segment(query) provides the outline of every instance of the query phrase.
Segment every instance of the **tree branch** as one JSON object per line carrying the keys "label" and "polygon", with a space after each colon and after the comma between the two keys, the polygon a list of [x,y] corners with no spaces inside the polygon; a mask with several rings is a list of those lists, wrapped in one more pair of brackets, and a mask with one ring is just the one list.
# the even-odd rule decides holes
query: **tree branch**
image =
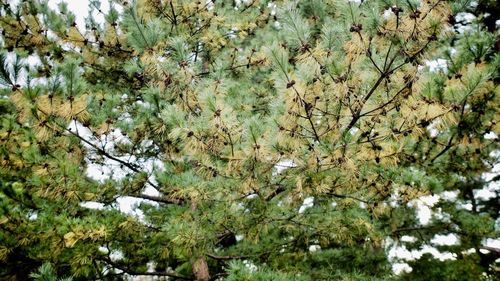
{"label": "tree branch", "polygon": [[129,268],[123,265],[119,265],[119,264],[114,262],[110,259],[106,257],[100,257],[98,259],[106,263],[112,267],[116,269],[118,269],[128,274],[133,275],[155,276],[166,276],[184,280],[194,280],[192,276],[187,276],[176,272],[172,270],[162,271],[155,271],[149,272],[137,271]]}
{"label": "tree branch", "polygon": [[143,194],[138,194],[140,195],[132,195],[132,197],[134,197],[149,200],[160,203],[170,204],[181,205],[185,202],[184,201],[180,199],[172,199],[164,197],[154,196],[147,195]]}
{"label": "tree branch", "polygon": [[233,256],[229,255],[223,256],[218,256],[213,254],[207,253],[206,252],[206,256],[216,260],[230,260],[239,259],[243,259],[251,257],[252,256],[247,255]]}

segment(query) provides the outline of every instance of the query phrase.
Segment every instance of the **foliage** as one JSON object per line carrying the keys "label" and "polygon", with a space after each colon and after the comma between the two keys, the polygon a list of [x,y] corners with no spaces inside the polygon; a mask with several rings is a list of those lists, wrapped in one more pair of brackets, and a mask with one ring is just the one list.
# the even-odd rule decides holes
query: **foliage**
{"label": "foliage", "polygon": [[39,270],[37,273],[33,273],[29,276],[31,277],[36,281],[71,281],[71,278],[59,279],[57,277],[50,263],[45,263],[41,266],[40,266]]}
{"label": "foliage", "polygon": [[[3,51],[0,56],[0,276],[24,280],[31,271],[33,279],[72,275],[73,280],[118,280],[137,275],[163,276],[183,280],[387,280],[391,279],[426,280],[495,278],[497,252],[481,253],[485,238],[498,238],[498,195],[484,201],[474,192],[499,179],[484,180],[482,176],[498,162],[498,139],[486,136],[500,134],[497,35],[477,19],[464,34],[452,30],[454,16],[471,8],[469,1],[361,1],[218,1],[159,0],[111,1],[107,12],[104,3],[92,0],[85,26],[79,26],[64,2],[54,11],[44,0],[26,0],[17,5],[3,1],[0,9]],[[454,252],[458,260],[442,262],[428,256],[411,262],[415,272],[398,277],[393,274],[387,254],[388,240],[399,241],[405,235],[415,235],[417,242],[406,246],[417,249],[430,243],[435,234],[456,234],[460,244],[439,249]],[[434,207],[436,214],[426,226],[420,223],[414,206],[423,196],[457,192],[455,200],[440,200]],[[137,200],[140,214],[120,211],[124,199]],[[431,60],[445,58],[446,66],[434,70],[424,66]],[[470,268],[467,274],[455,275],[455,268]],[[461,254],[472,247],[474,255]],[[445,275],[433,269],[446,268]]]}

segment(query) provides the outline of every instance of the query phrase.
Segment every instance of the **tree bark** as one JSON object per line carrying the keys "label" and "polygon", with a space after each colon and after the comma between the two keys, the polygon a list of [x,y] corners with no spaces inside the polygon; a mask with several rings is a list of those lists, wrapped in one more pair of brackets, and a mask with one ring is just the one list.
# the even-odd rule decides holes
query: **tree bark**
{"label": "tree bark", "polygon": [[205,257],[200,257],[193,263],[192,268],[195,278],[198,281],[208,281],[210,280],[210,276],[207,262],[206,261]]}

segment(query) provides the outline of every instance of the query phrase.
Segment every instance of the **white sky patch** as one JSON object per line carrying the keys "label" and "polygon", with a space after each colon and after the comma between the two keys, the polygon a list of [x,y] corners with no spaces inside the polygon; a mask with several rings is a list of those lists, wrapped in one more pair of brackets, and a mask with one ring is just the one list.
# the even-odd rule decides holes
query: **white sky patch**
{"label": "white sky patch", "polygon": [[394,242],[393,247],[392,246],[389,250],[387,254],[390,261],[391,260],[392,261],[400,259],[405,260],[411,260],[415,259],[412,253],[403,245],[401,246]]}
{"label": "white sky patch", "polygon": [[438,234],[434,236],[430,242],[434,245],[441,246],[448,246],[455,245],[459,243],[459,241],[458,237],[454,234],[450,233],[451,234],[443,235]]}
{"label": "white sky patch", "polygon": [[451,216],[447,213],[443,212],[441,208],[437,208],[432,214],[432,218],[433,217],[440,221],[448,223],[451,222]]}
{"label": "white sky patch", "polygon": [[118,261],[122,259],[123,259],[123,253],[121,251],[115,250],[113,252],[112,250],[110,254],[109,255],[109,259],[110,257],[111,261]]}
{"label": "white sky patch", "polygon": [[38,217],[38,212],[34,211],[30,212],[28,214],[28,220],[33,221],[37,219]]}
{"label": "white sky patch", "polygon": [[31,55],[26,58],[26,62],[32,67],[40,66],[42,64],[40,58],[36,55]]}
{"label": "white sky patch", "polygon": [[53,41],[57,40],[58,38],[58,36],[51,30],[47,30],[47,38]]}
{"label": "white sky patch", "polygon": [[440,196],[443,200],[447,201],[451,201],[451,202],[455,201],[458,196],[459,192],[460,191],[457,190],[453,191],[445,191],[440,194]]}
{"label": "white sky patch", "polygon": [[465,24],[469,24],[473,22],[476,18],[476,17],[474,14],[466,12],[460,12],[455,15],[455,21],[458,22]]}
{"label": "white sky patch", "polygon": [[144,221],[144,214],[141,210],[137,208],[140,204],[147,201],[143,199],[132,197],[127,196],[123,196],[116,199],[118,209],[123,213],[136,217],[139,221]]}
{"label": "white sky patch", "polygon": [[438,59],[434,60],[430,60],[425,62],[426,66],[429,67],[429,71],[431,72],[435,72],[442,71],[446,73],[448,68],[447,64],[447,60],[443,59]]}
{"label": "white sky patch", "polygon": [[392,193],[388,201],[389,201],[389,205],[392,207],[396,207],[398,204],[399,191],[397,187],[396,187],[395,191]]}
{"label": "white sky patch", "polygon": [[423,254],[428,253],[432,255],[441,261],[448,260],[456,260],[457,255],[453,253],[447,252],[440,252],[435,248],[431,246],[428,245],[424,245],[419,253],[420,253],[420,257]]}
{"label": "white sky patch", "polygon": [[118,119],[119,121],[130,124],[134,121],[133,120],[130,113],[128,112],[124,112]]}
{"label": "white sky patch", "polygon": [[273,175],[276,175],[280,173],[289,168],[292,168],[297,167],[293,160],[284,159],[275,164],[274,168],[276,169],[273,171]]}
{"label": "white sky patch", "polygon": [[228,38],[233,39],[237,37],[236,32],[238,32],[238,28],[234,27],[228,32]]}
{"label": "white sky patch", "polygon": [[143,108],[148,109],[152,108],[152,107],[151,103],[142,101],[141,100],[137,100],[139,101],[136,101],[136,104],[143,107]]}
{"label": "white sky patch", "polygon": [[408,265],[410,264],[404,263],[393,263],[392,265],[392,269],[395,274],[398,275],[405,273],[409,273],[412,271],[412,267]]}
{"label": "white sky patch", "polygon": [[440,198],[440,196],[438,195],[426,195],[428,196],[423,196],[418,199],[417,200],[427,205],[432,207],[434,205],[439,202]]}
{"label": "white sky patch", "polygon": [[396,242],[389,238],[386,238],[386,246],[388,259],[393,263],[398,263],[404,261],[409,261],[419,259],[421,258],[423,254],[429,253],[435,258],[441,261],[448,260],[452,260],[456,259],[456,254],[449,252],[440,252],[434,247],[430,245],[423,245],[420,249],[416,250],[408,250],[405,245],[401,245],[400,243]]}
{"label": "white sky patch", "polygon": [[253,193],[248,195],[244,198],[249,199],[254,199],[258,197],[259,196],[255,193]]}
{"label": "white sky patch", "polygon": [[276,3],[272,2],[269,2],[267,6],[270,10],[270,15],[274,16],[275,14],[276,16],[277,7]]}
{"label": "white sky patch", "polygon": [[389,19],[393,14],[394,16],[394,14],[390,8],[389,8],[385,10],[383,14],[383,18],[385,19]]}
{"label": "white sky patch", "polygon": [[320,250],[321,250],[321,249],[320,245],[310,245],[308,249],[310,253],[316,252]]}
{"label": "white sky patch", "polygon": [[279,251],[280,253],[284,253],[286,251],[287,245],[282,245],[280,250]]}
{"label": "white sky patch", "polygon": [[[492,179],[496,176],[500,175],[500,163],[498,163],[494,165],[490,172],[486,173],[483,173],[482,178],[486,181],[490,181],[490,182],[487,186],[482,189],[478,190],[474,190],[474,196],[482,200],[488,200],[496,197],[496,191],[497,193],[500,189],[500,181],[492,181]],[[491,158],[492,157],[498,157],[497,152],[492,152]]]}
{"label": "white sky patch", "polygon": [[141,192],[145,195],[152,196],[159,196],[161,195],[159,191],[149,184],[146,184],[146,186],[143,192]]}
{"label": "white sky patch", "polygon": [[299,209],[299,214],[300,214],[304,213],[306,209],[313,207],[314,203],[314,197],[308,197],[304,199],[303,203]]}
{"label": "white sky patch", "polygon": [[110,253],[107,247],[101,246],[100,245],[99,250],[104,254],[108,254],[111,260],[114,262],[121,260],[124,257],[122,252],[118,250],[112,250]]}
{"label": "white sky patch", "polygon": [[[500,150],[494,150],[496,151],[492,151],[490,154],[490,157],[499,157],[500,159]],[[500,167],[499,165],[498,170],[500,173]]]}
{"label": "white sky patch", "polygon": [[417,238],[413,236],[412,236],[405,235],[400,238],[400,241],[408,243],[413,243],[417,241]]}
{"label": "white sky patch", "polygon": [[[500,174],[500,163],[496,164],[495,164],[492,169],[489,173],[485,173],[483,174],[483,178],[486,180],[490,180],[494,177]],[[492,157],[498,157],[500,156],[496,153],[493,153],[489,155]]]}
{"label": "white sky patch", "polygon": [[[62,1],[60,0],[49,0],[48,4],[51,9],[58,10],[59,3],[66,2],[68,7],[68,10],[73,12],[75,15],[75,20],[77,27],[80,31],[85,31],[85,19],[89,14],[89,0],[77,0],[79,1],[71,0]],[[94,7],[94,11],[92,15],[97,23],[102,24],[106,21],[103,14],[98,12],[98,10]],[[109,6],[108,1],[101,1],[101,7],[97,7],[104,13],[108,12],[110,7]],[[114,8],[119,11],[122,9],[119,5],[114,5]]]}
{"label": "white sky patch", "polygon": [[247,5],[251,3],[253,1],[251,0],[235,0],[235,10],[236,10],[240,9],[238,8],[242,6],[242,4]]}
{"label": "white sky patch", "polygon": [[147,272],[154,272],[155,270],[156,264],[157,266],[156,262],[152,261],[151,261],[147,263]]}
{"label": "white sky patch", "polygon": [[214,2],[211,0],[206,0],[206,6],[208,11],[209,9],[209,11],[214,9]]}
{"label": "white sky patch", "polygon": [[457,32],[462,34],[464,33],[472,30],[472,22],[477,18],[473,14],[465,12],[460,12],[462,13],[458,13],[455,17],[456,23],[454,26],[457,31]]}
{"label": "white sky patch", "polygon": [[488,200],[495,197],[496,197],[496,195],[495,191],[499,189],[497,188],[496,188],[494,184],[492,184],[487,187],[479,190],[473,190],[475,199]]}
{"label": "white sky patch", "polygon": [[470,249],[462,251],[461,253],[464,255],[468,255],[471,254],[476,253],[476,250],[474,248],[470,248]]}
{"label": "white sky patch", "polygon": [[484,138],[489,140],[498,139],[498,135],[497,134],[493,132],[490,132],[486,134],[485,133]]}
{"label": "white sky patch", "polygon": [[457,209],[463,209],[469,211],[471,211],[473,207],[471,203],[467,203],[463,204],[457,204]]}
{"label": "white sky patch", "polygon": [[433,138],[439,135],[440,131],[436,128],[439,124],[440,120],[438,119],[437,119],[434,121],[429,125],[426,128],[429,133],[429,135]]}
{"label": "white sky patch", "polygon": [[489,238],[483,241],[483,245],[486,246],[495,248],[500,249],[500,238],[496,238],[496,239],[493,238]]}
{"label": "white sky patch", "polygon": [[59,10],[58,7],[59,7],[59,3],[64,2],[66,2],[68,6],[68,10],[73,12],[74,13],[76,18],[75,21],[79,30],[82,31],[84,30],[85,24],[84,18],[88,15],[89,9],[88,4],[89,6],[88,0],[72,1],[49,0],[48,3],[49,7],[54,10]]}
{"label": "white sky patch", "polygon": [[419,221],[421,225],[425,225],[429,223],[432,216],[432,214],[431,207],[438,202],[440,198],[439,195],[431,195],[427,196],[423,196],[417,199],[410,201],[409,205],[415,207],[417,210],[417,214]]}
{"label": "white sky patch", "polygon": [[81,202],[79,205],[82,207],[90,209],[103,210],[105,209],[105,205],[103,203],[92,201],[84,201],[86,202]]}

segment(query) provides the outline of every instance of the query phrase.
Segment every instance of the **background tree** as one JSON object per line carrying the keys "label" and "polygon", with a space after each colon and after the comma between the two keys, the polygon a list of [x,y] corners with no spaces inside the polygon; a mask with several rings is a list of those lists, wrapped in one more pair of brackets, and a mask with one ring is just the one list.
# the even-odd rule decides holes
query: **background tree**
{"label": "background tree", "polygon": [[[468,7],[466,2],[426,1],[366,1],[361,3],[340,1],[161,1],[157,0],[111,1],[109,11],[104,12],[99,1],[89,1],[92,9],[84,27],[76,25],[75,17],[62,2],[57,11],[50,9],[46,1],[29,0],[16,5],[3,1],[0,23],[5,51],[1,58],[2,108],[0,138],[1,198],[0,275],[21,279],[48,261],[61,277],[70,272],[74,280],[101,279],[112,280],[131,275],[167,276],[174,279],[281,280],[381,280],[394,278],[384,247],[389,239],[417,233],[417,247],[430,242],[435,234],[457,233],[461,240],[456,252],[473,247],[476,253],[455,263],[470,265],[470,278],[495,278],[494,257],[479,253],[484,239],[498,237],[496,204],[476,201],[473,190],[484,186],[480,176],[498,162],[498,142],[484,136],[491,132],[498,134],[498,56],[495,52],[495,36],[477,24],[468,36],[458,35],[450,27],[454,15]],[[437,204],[449,219],[444,223],[436,219],[422,227],[411,204],[421,196],[458,190],[457,201]],[[125,198],[141,199],[137,215],[123,213],[116,207]],[[427,59],[446,57],[447,69],[434,72],[423,66]],[[414,263],[416,273],[427,263],[442,266],[437,260],[424,259]],[[461,204],[471,202],[473,211],[460,210]],[[100,208],[88,208],[90,201]],[[94,15],[105,18],[101,24]],[[103,174],[88,173],[97,169]]]}

